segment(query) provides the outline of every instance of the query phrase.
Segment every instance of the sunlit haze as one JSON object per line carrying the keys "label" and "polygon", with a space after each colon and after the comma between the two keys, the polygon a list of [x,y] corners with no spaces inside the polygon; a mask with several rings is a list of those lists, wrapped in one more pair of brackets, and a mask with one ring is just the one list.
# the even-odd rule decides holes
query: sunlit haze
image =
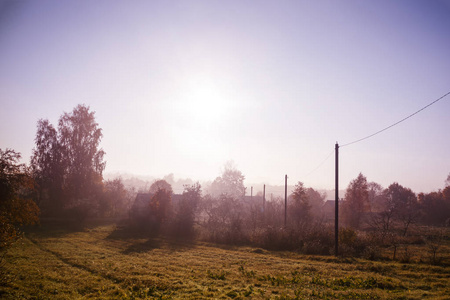
{"label": "sunlit haze", "polygon": [[[106,173],[122,173],[158,177],[172,173],[177,177],[210,182],[219,175],[225,162],[232,160],[245,176],[245,185],[283,185],[286,173],[290,184],[301,181],[307,186],[322,189],[334,189],[334,148],[336,142],[343,145],[372,134],[406,117],[450,91],[450,1],[423,1],[69,1],[0,1],[0,149],[11,148],[22,153],[23,161],[28,163],[33,149],[37,121],[44,117],[56,126],[60,114],[71,111],[77,104],[87,104],[93,112],[103,133],[101,146],[106,152]],[[407,120],[373,137],[340,149],[340,188],[344,189],[360,173],[385,187],[396,181],[418,193],[442,189],[450,169],[450,94]]]}

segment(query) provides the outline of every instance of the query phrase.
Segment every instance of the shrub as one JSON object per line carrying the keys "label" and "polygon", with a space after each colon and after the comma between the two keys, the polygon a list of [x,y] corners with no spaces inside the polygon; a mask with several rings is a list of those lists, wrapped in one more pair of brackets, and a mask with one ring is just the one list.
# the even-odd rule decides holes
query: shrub
{"label": "shrub", "polygon": [[367,255],[367,248],[370,244],[370,240],[363,236],[359,235],[354,229],[348,228],[343,228],[339,230],[339,251],[340,255],[347,256],[354,256],[359,257]]}
{"label": "shrub", "polygon": [[264,248],[274,250],[298,250],[302,248],[303,242],[299,236],[298,232],[292,229],[277,227],[268,226],[261,232],[261,236],[257,240],[258,245]]}
{"label": "shrub", "polygon": [[334,238],[333,229],[329,226],[324,226],[320,223],[316,223],[315,225],[308,230],[305,239],[302,251],[306,254],[310,254],[327,255],[333,251],[334,247]]}
{"label": "shrub", "polygon": [[242,244],[249,241],[249,237],[245,231],[244,224],[245,216],[246,212],[243,207],[242,203],[237,199],[225,194],[221,194],[218,198],[213,198],[209,196],[206,196],[202,204],[205,217],[202,223],[206,238],[207,239],[214,242],[230,244]]}

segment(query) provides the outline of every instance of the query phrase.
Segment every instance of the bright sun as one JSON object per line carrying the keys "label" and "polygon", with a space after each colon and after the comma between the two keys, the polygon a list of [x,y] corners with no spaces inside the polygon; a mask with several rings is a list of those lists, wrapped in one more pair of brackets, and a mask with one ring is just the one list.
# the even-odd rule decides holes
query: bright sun
{"label": "bright sun", "polygon": [[217,133],[223,129],[222,125],[228,120],[232,113],[232,100],[226,90],[221,83],[209,78],[201,77],[196,78],[192,77],[185,81],[176,105],[176,111],[179,113],[178,118],[181,127],[176,130],[176,143],[183,153],[193,159],[197,159],[201,161],[205,156],[220,161],[228,157],[227,151],[227,147],[222,144],[220,137]]}
{"label": "bright sun", "polygon": [[207,126],[222,121],[229,112],[230,106],[230,102],[227,98],[227,96],[217,83],[216,84],[213,80],[205,78],[190,80],[185,93],[183,96],[183,110],[192,120],[196,124]]}

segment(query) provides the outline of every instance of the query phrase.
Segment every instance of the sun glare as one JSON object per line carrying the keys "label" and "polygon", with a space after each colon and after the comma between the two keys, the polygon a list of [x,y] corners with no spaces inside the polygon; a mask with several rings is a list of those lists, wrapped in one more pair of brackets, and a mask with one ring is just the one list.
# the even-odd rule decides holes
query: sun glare
{"label": "sun glare", "polygon": [[219,85],[215,84],[212,80],[206,79],[191,80],[183,96],[183,113],[187,115],[191,120],[193,124],[204,126],[212,125],[223,120],[229,112],[230,101],[221,89]]}

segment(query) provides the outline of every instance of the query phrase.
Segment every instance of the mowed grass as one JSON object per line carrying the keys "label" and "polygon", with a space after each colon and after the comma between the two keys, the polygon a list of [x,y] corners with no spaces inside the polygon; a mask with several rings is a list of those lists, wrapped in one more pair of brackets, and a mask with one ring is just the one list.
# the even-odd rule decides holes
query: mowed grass
{"label": "mowed grass", "polygon": [[450,299],[450,267],[429,265],[424,263],[373,262],[365,260],[327,256],[306,256],[288,252],[274,252],[248,247],[227,247],[199,242],[191,242],[160,238],[149,238],[112,225],[103,225],[77,231],[43,228],[29,233],[6,254],[6,266],[12,281],[5,286],[0,286],[0,299],[154,299],[231,299],[425,299]]}

